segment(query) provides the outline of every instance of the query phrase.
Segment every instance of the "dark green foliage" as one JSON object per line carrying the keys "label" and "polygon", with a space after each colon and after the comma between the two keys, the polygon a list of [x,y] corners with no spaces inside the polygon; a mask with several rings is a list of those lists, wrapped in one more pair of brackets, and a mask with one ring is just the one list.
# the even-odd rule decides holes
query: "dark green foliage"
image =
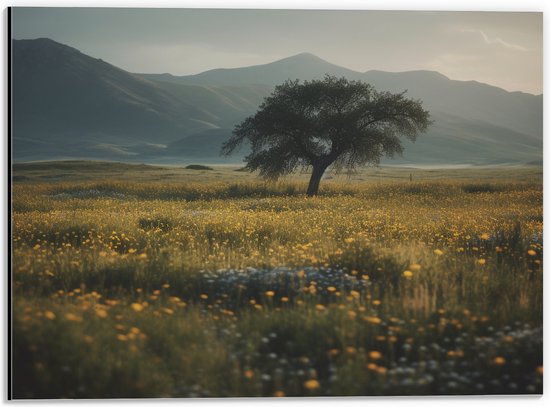
{"label": "dark green foliage", "polygon": [[139,220],[138,225],[140,229],[147,230],[155,230],[157,229],[166,232],[170,231],[173,227],[172,221],[168,218],[164,217],[156,217],[152,218],[143,218]]}
{"label": "dark green foliage", "polygon": [[495,183],[484,183],[482,184],[466,184],[462,186],[462,190],[467,193],[485,193],[500,192],[504,190],[503,186],[497,185],[493,184]]}
{"label": "dark green foliage", "polygon": [[186,169],[197,170],[212,170],[214,169],[208,166],[202,165],[193,164],[185,167]]}
{"label": "dark green foliage", "polygon": [[250,143],[252,152],[245,157],[249,171],[258,170],[263,178],[274,179],[289,174],[298,168],[314,168],[308,189],[308,196],[317,194],[320,180],[326,169],[331,165],[338,171],[343,169],[352,170],[359,166],[379,163],[383,155],[391,157],[404,152],[400,137],[404,136],[413,142],[419,133],[425,132],[430,124],[429,113],[423,109],[420,101],[405,98],[403,93],[378,92],[369,84],[326,75],[325,80],[299,81],[288,81],[276,87],[274,92],[262,104],[257,113],[236,126],[232,138],[223,144],[221,153],[228,155],[245,142]]}

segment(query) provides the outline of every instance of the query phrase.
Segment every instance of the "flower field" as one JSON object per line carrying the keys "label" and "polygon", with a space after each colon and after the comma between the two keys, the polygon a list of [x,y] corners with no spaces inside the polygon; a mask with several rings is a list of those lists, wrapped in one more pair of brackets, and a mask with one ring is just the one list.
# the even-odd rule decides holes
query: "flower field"
{"label": "flower field", "polygon": [[[304,198],[305,182],[300,178],[270,185],[233,170],[176,173],[160,169],[144,174],[138,165],[115,175],[110,168],[84,177],[42,177],[28,169],[15,170],[12,205],[12,326],[13,390],[15,398],[77,398],[307,396],[465,394],[532,394],[542,393],[542,295],[543,209],[541,172],[525,172],[515,177],[497,177],[493,170],[464,171],[457,179],[425,172],[422,177],[386,177],[378,182],[357,179],[353,182],[323,180],[319,197]],[[46,171],[60,175],[53,166]]]}

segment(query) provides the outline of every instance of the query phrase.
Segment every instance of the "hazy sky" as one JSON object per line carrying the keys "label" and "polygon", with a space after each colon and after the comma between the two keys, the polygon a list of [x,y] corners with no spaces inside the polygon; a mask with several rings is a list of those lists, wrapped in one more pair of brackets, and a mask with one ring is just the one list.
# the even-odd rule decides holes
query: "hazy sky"
{"label": "hazy sky", "polygon": [[423,69],[436,70],[453,79],[485,82],[512,91],[519,90],[537,94],[542,92],[542,13],[344,11],[150,9],[15,8],[12,21],[13,37],[19,39],[46,37],[74,47],[91,56],[103,59],[130,72],[153,73],[191,74],[215,68],[247,66],[266,63],[302,52],[310,52],[332,63],[359,71],[371,70],[402,71]]}

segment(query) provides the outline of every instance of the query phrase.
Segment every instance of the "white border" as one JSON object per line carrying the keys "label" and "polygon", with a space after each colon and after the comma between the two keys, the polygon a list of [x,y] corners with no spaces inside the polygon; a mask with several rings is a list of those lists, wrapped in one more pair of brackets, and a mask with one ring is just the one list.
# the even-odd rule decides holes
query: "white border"
{"label": "white border", "polygon": [[[543,0],[467,0],[459,1],[415,0],[414,2],[402,0],[276,0],[162,0],[158,1],[150,0],[99,0],[93,1],[73,0],[39,1],[19,0],[6,1],[0,0],[2,15],[2,31],[0,38],[4,59],[1,68],[2,74],[1,93],[3,97],[0,103],[2,107],[2,134],[4,134],[0,151],[2,158],[1,172],[2,180],[2,209],[0,241],[2,278],[0,284],[1,295],[0,310],[2,317],[4,335],[2,341],[3,348],[0,352],[0,384],[2,391],[2,401],[6,401],[6,366],[5,353],[6,302],[5,295],[7,291],[6,283],[7,245],[7,164],[4,160],[6,156],[6,83],[6,13],[5,8],[9,6],[30,7],[122,7],[187,8],[286,9],[410,10],[473,11],[514,11],[518,12],[537,11],[547,12],[550,2]],[[520,403],[528,405],[542,405],[547,403],[549,396],[549,379],[543,383],[546,396],[540,397],[418,397],[372,398],[276,399],[180,400],[130,401],[158,405],[168,402],[181,402],[194,405],[241,404],[266,404],[283,402],[285,406],[291,406],[318,403],[324,404],[337,402],[353,405],[383,405],[404,404],[418,406],[426,404],[437,405],[441,404],[462,406],[466,403],[476,406],[515,406]],[[95,405],[116,405],[122,403],[113,401],[83,401],[79,402],[67,401],[50,401],[46,404],[60,403]],[[544,359],[545,365],[549,367],[548,347],[545,345]],[[544,62],[547,54],[546,28],[544,29]],[[548,345],[548,323],[545,317],[545,344]],[[545,278],[544,289],[545,298],[548,294],[548,278]],[[544,103],[544,116],[546,121],[548,114],[548,103]],[[548,157],[548,146],[544,142],[544,156]],[[24,405],[37,405],[45,402],[25,402]],[[548,300],[545,300],[545,315],[548,315]],[[549,22],[545,12],[544,19],[544,27]],[[544,237],[546,241],[547,234],[545,229]],[[546,84],[544,84],[544,93],[546,93]],[[546,62],[544,72],[546,77]]]}
{"label": "white border", "polygon": [[461,1],[451,0],[418,0],[413,2],[402,0],[284,0],[277,1],[271,0],[163,0],[156,1],[152,0],[97,0],[93,1],[87,0],[55,0],[51,1],[45,0],[15,0],[9,1],[1,0],[5,5],[29,7],[134,7],[157,8],[210,8],[285,9],[327,9],[402,10],[431,10],[454,11],[543,11],[546,7],[545,0],[465,0]]}

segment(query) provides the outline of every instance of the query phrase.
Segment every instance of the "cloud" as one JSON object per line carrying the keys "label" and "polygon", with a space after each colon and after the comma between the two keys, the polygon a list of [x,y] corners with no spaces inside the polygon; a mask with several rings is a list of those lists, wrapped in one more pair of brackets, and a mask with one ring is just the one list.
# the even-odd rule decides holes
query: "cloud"
{"label": "cloud", "polygon": [[455,27],[453,30],[465,33],[472,33],[479,34],[484,44],[491,46],[499,46],[508,49],[523,52],[529,51],[526,47],[516,44],[510,43],[506,41],[499,37],[492,38],[488,35],[482,30],[469,27]]}
{"label": "cloud", "polygon": [[505,41],[499,37],[491,38],[489,38],[485,32],[481,30],[478,31],[481,35],[484,41],[487,45],[491,45],[495,44],[500,45],[506,48],[524,52],[529,50],[528,49],[520,45],[512,44]]}

